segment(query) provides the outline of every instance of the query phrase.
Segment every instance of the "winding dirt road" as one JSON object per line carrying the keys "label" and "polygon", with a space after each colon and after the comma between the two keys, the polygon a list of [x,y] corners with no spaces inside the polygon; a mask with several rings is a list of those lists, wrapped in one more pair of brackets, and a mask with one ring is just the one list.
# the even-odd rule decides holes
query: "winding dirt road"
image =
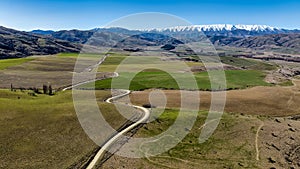
{"label": "winding dirt road", "polygon": [[[130,104],[127,104],[127,105],[140,110],[144,113],[144,116],[140,119],[118,133],[107,141],[100,149],[94,157],[92,161],[88,164],[87,169],[91,169],[95,167],[100,158],[104,155],[107,149],[114,144],[114,142],[124,134],[125,134],[141,124],[148,120],[150,116],[150,111],[147,109],[143,107]],[[116,96],[114,96],[106,100],[106,102],[112,104],[117,104],[114,101],[123,97],[130,94],[131,92],[130,90],[116,89],[117,90],[122,91],[123,93]],[[90,80],[78,83],[79,84],[74,84],[70,86],[63,88],[62,91],[64,91],[72,89],[75,87],[85,84],[89,83],[94,82],[99,79],[93,79],[95,80]],[[104,62],[107,57],[107,55],[99,61],[96,65],[91,66],[84,70],[90,72]],[[108,78],[118,77],[120,75],[116,72],[115,71],[113,76],[107,77]],[[100,79],[100,80],[104,80],[102,79]]]}
{"label": "winding dirt road", "polygon": [[[108,148],[112,145],[115,144],[113,143],[124,134],[125,134],[139,125],[143,123],[150,118],[150,111],[147,109],[143,107],[134,105],[128,104],[128,106],[131,106],[137,109],[143,110],[141,111],[144,112],[144,116],[139,120],[129,126],[123,130],[119,132],[113,137],[105,143],[97,153],[93,159],[89,164],[87,168],[87,169],[91,169],[95,167],[95,166],[99,160],[105,153]],[[131,91],[127,90],[122,90],[126,92],[125,93],[112,97],[106,100],[107,103],[109,103],[113,104],[114,100],[116,100],[130,94]]]}

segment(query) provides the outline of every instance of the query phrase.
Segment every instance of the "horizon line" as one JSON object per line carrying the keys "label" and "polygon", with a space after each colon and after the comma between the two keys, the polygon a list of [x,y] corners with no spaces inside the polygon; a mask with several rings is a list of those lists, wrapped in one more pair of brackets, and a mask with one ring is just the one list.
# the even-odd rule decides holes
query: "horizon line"
{"label": "horizon line", "polygon": [[[6,28],[13,29],[26,32],[37,31],[37,30],[42,31],[58,31],[75,30],[86,31],[96,29],[114,28],[121,28],[126,29],[128,28],[120,27],[113,27],[97,26],[90,28],[78,28],[73,27],[69,28],[61,28],[56,29],[46,28],[37,28],[27,29],[23,29],[0,25]],[[144,29],[144,30],[159,29],[163,29],[179,27],[184,26],[209,26],[226,25],[235,26],[239,25],[252,26],[265,26],[278,29],[293,30],[300,30],[300,28],[290,28],[277,26],[273,26],[265,24],[244,24],[238,23],[240,24],[224,23],[217,23],[215,24],[200,24],[182,25],[174,26],[170,27],[160,28],[156,28]],[[143,29],[127,29],[130,30],[141,30]]]}

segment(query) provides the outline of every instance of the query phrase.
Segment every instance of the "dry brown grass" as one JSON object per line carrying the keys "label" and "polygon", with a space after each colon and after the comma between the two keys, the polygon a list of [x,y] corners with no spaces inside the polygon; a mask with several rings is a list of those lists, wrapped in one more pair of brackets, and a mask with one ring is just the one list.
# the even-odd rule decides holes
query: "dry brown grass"
{"label": "dry brown grass", "polygon": [[260,160],[262,168],[268,168],[272,167],[277,168],[300,168],[300,132],[299,134],[300,128],[300,121],[292,120],[285,118],[278,118],[274,119],[266,120],[260,132],[258,142],[260,153]]}
{"label": "dry brown grass", "polygon": [[[199,130],[192,129],[189,135],[171,151],[155,157],[140,159],[132,159],[120,157],[115,155],[104,164],[103,168],[108,168],[117,166],[125,168],[182,168],[186,169],[207,168],[257,168],[261,169],[270,168],[299,168],[300,152],[300,129],[299,116],[300,110],[299,106],[300,100],[300,80],[294,80],[294,86],[284,87],[256,87],[243,90],[227,91],[226,112],[236,112],[231,114],[225,113],[217,129],[209,140],[202,145],[189,141],[199,137]],[[155,121],[147,125],[137,133],[136,137],[145,137],[148,133],[152,133],[157,130],[161,132],[166,130],[166,119],[163,119],[159,122]],[[168,99],[167,107],[180,107],[180,98],[179,91],[174,91],[166,90],[165,93]],[[135,104],[143,104],[149,102],[148,97],[150,90],[146,91],[131,93],[131,101]],[[210,92],[201,92],[201,109],[208,109],[210,101]],[[195,123],[196,129],[204,123],[198,121]],[[265,115],[274,116],[287,116],[289,117],[265,117]],[[249,114],[247,115],[240,115],[235,113]],[[192,105],[194,100],[190,99]],[[294,118],[288,116],[293,114]]]}
{"label": "dry brown grass", "polygon": [[[29,88],[31,87],[42,88],[43,83],[47,85],[51,84],[53,88],[59,88],[68,85],[72,84],[72,80],[75,62],[76,62],[76,58],[72,57],[61,57],[55,55],[51,56],[44,56],[32,57],[34,60],[18,65],[10,67],[4,70],[0,70],[0,78],[1,82],[0,84],[0,88],[10,88],[11,82],[14,87],[18,88],[22,87],[23,88]],[[98,73],[97,76],[98,78],[102,77],[108,73]],[[83,63],[88,64],[88,61]]]}
{"label": "dry brown grass", "polygon": [[[259,115],[282,116],[292,115],[300,113],[300,93],[300,89],[298,84],[297,86],[281,87],[255,87],[247,89],[241,90],[237,90],[227,91],[227,96],[225,110],[227,112],[242,113],[246,114]],[[167,107],[172,108],[176,108],[180,107],[180,91],[172,90],[163,90],[167,98]],[[146,91],[137,91],[132,93],[130,97],[133,104],[142,105],[149,102],[149,93],[153,90],[148,90]],[[208,110],[210,106],[211,98],[211,92],[200,92],[200,110]],[[191,98],[189,101],[192,104],[196,104],[194,99]],[[300,80],[294,80],[294,83],[300,84]]]}

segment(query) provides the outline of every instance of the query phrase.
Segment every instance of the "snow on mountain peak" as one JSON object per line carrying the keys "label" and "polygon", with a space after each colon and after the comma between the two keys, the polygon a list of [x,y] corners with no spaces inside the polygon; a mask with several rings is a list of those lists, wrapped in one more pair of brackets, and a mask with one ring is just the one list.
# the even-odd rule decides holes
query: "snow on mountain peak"
{"label": "snow on mountain peak", "polygon": [[168,28],[156,29],[149,29],[146,31],[156,31],[160,32],[167,31],[172,32],[191,31],[205,31],[203,32],[210,31],[230,31],[237,30],[256,31],[274,31],[279,29],[277,28],[265,25],[245,25],[239,24],[235,25],[229,24],[214,24],[212,25],[200,25],[182,26],[177,26]]}

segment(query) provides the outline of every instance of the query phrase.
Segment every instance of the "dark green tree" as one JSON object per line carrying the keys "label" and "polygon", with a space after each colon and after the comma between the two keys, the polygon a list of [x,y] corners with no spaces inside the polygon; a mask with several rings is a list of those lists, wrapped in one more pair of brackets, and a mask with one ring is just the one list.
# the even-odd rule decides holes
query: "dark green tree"
{"label": "dark green tree", "polygon": [[48,94],[48,86],[47,85],[43,85],[43,92],[44,94]]}
{"label": "dark green tree", "polygon": [[49,85],[49,95],[53,95],[53,90],[51,85]]}
{"label": "dark green tree", "polygon": [[34,87],[33,89],[34,93],[40,94],[38,93],[40,93],[38,88]]}

